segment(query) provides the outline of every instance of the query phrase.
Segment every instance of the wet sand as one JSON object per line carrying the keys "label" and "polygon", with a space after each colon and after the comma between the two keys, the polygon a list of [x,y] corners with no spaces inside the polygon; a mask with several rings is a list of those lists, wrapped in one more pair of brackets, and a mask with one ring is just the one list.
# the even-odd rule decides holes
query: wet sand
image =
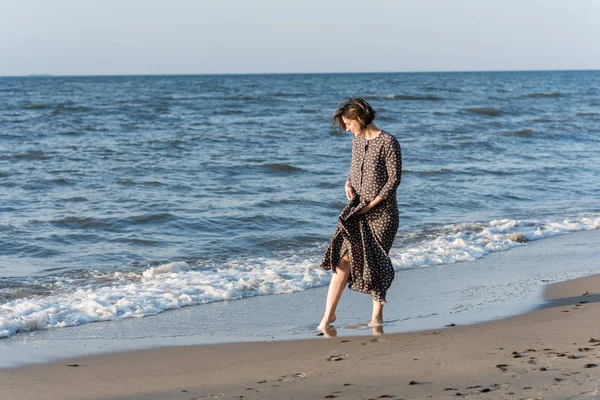
{"label": "wet sand", "polygon": [[550,285],[546,291],[548,301],[544,307],[520,316],[475,325],[450,327],[412,333],[312,339],[293,342],[245,343],[175,347],[69,359],[56,363],[0,370],[0,399],[323,399],[327,398],[360,399],[393,398],[397,399],[456,398],[499,399],[594,399],[600,396],[600,274]]}

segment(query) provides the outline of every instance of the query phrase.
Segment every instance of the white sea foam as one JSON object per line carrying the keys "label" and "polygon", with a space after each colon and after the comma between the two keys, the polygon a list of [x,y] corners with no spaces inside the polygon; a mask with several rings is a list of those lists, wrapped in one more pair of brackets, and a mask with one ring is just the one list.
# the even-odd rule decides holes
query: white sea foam
{"label": "white sea foam", "polygon": [[[252,296],[294,292],[329,284],[330,273],[319,268],[317,259],[309,260],[293,256],[285,259],[271,259],[261,258],[240,260],[221,267],[207,268],[196,268],[184,262],[174,262],[150,268],[140,273],[127,273],[117,272],[105,277],[109,283],[75,287],[68,282],[56,285],[60,291],[51,295],[17,299],[0,305],[0,337],[7,337],[19,332],[78,325],[93,322],[146,316],[186,306],[225,300],[239,299]],[[492,252],[507,250],[524,244],[514,240],[515,234],[527,240],[534,240],[581,230],[591,230],[600,228],[600,215],[555,221],[495,220],[485,224],[467,223],[444,226],[437,234],[408,249],[394,248],[391,253],[392,260],[397,270],[460,262],[484,257]]]}
{"label": "white sea foam", "polygon": [[517,238],[524,238],[528,241],[535,240],[582,230],[592,230],[600,228],[600,216],[595,215],[590,217],[584,217],[554,221],[508,220],[495,220],[485,224],[467,223],[444,226],[441,231],[451,232],[440,236],[409,249],[403,249],[393,248],[390,255],[397,270],[410,267],[430,266],[465,261],[469,261],[484,257],[492,252],[508,250],[515,247],[525,245],[520,241],[513,240]]}

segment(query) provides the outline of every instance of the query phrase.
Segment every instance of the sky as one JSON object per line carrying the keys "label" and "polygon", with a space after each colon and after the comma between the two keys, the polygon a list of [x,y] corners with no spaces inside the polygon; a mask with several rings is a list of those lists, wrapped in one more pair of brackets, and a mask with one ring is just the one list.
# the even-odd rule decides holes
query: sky
{"label": "sky", "polygon": [[0,76],[27,75],[32,73],[60,75],[172,74],[288,73],[343,72],[393,72],[600,69],[600,0],[268,0],[0,0]]}

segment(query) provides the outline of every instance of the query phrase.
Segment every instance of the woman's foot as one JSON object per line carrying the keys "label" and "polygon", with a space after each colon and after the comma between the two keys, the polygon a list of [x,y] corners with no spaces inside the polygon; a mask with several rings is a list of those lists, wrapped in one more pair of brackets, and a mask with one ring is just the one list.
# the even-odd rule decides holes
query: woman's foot
{"label": "woman's foot", "polygon": [[331,337],[336,337],[337,335],[337,331],[335,327],[331,325],[328,325],[327,327],[323,329],[319,329],[320,333],[319,332],[318,336]]}
{"label": "woman's foot", "polygon": [[376,317],[377,318],[373,318],[371,322],[367,325],[370,327],[378,327],[383,326],[383,320],[382,318]]}
{"label": "woman's foot", "polygon": [[317,329],[321,331],[325,331],[330,325],[330,324],[336,320],[336,316],[335,314],[329,317],[325,316],[322,320],[320,324],[318,325]]}
{"label": "woman's foot", "polygon": [[384,334],[383,327],[384,326],[377,326],[373,327],[373,335],[375,336],[379,336]]}

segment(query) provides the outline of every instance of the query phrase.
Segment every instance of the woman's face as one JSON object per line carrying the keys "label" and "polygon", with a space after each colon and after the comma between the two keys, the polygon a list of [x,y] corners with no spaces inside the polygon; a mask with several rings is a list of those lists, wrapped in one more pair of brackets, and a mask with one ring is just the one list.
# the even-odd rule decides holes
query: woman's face
{"label": "woman's face", "polygon": [[349,119],[345,117],[342,116],[342,119],[346,127],[346,132],[351,132],[354,136],[358,136],[362,131],[359,121],[354,119]]}

